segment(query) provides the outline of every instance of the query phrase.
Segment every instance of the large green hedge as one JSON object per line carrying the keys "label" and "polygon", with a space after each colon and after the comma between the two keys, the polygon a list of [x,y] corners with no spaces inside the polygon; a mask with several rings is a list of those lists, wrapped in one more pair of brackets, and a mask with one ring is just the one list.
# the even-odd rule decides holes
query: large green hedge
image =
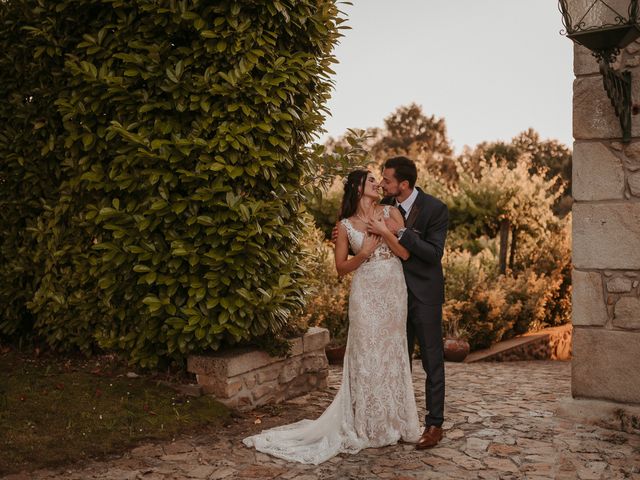
{"label": "large green hedge", "polygon": [[309,146],[320,127],[331,88],[332,49],[339,38],[342,20],[334,0],[206,1],[142,0],[9,0],[0,6],[0,183],[0,301],[2,305],[1,333],[10,336],[30,325],[54,347],[92,350],[97,346],[126,352],[133,362],[150,367],[163,358],[180,358],[191,351],[201,351],[276,334],[303,302],[304,285],[298,259],[306,186],[318,170],[322,151]]}

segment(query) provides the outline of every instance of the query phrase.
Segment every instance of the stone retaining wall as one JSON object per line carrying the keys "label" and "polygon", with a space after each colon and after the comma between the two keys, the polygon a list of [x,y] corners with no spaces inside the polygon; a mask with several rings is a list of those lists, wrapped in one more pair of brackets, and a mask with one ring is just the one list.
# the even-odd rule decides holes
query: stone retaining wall
{"label": "stone retaining wall", "polygon": [[505,340],[493,345],[489,348],[472,352],[464,361],[468,363],[480,361],[516,361],[539,360],[570,360],[572,355],[572,324],[566,324],[561,326],[548,328],[537,332],[531,333]]}
{"label": "stone retaining wall", "polygon": [[520,337],[524,342],[512,348],[495,354],[485,359],[491,361],[514,361],[537,360],[571,360],[572,325],[569,324],[558,327],[547,329],[542,333],[534,333]]}
{"label": "stone retaining wall", "polygon": [[281,402],[316,389],[327,388],[328,364],[324,349],[329,341],[328,329],[313,327],[303,336],[292,341],[292,349],[290,358],[272,357],[262,351],[254,349],[233,350],[209,355],[195,355],[188,358],[187,371],[196,374],[198,384],[201,385],[205,394],[210,394],[225,405],[242,410],[249,410],[261,405]]}

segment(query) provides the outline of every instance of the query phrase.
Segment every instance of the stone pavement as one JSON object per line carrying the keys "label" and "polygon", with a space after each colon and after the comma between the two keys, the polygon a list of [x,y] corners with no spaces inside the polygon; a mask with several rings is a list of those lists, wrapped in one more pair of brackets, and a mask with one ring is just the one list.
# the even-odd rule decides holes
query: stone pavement
{"label": "stone pavement", "polygon": [[[437,447],[426,451],[416,451],[412,445],[405,444],[365,450],[354,456],[341,455],[316,467],[285,462],[244,447],[240,442],[242,438],[264,428],[318,416],[329,403],[339,385],[341,368],[331,366],[328,391],[313,393],[278,406],[266,407],[241,415],[215,435],[210,434],[181,438],[172,443],[144,445],[115,460],[78,465],[70,469],[38,471],[26,476],[11,476],[5,478],[49,480],[57,479],[82,480],[91,479],[118,480],[205,479],[209,480],[256,479],[310,480],[317,479],[588,479],[640,479],[640,436],[577,423],[553,415],[560,401],[570,396],[570,366],[568,362],[531,361],[499,363],[446,364],[447,386],[445,437]],[[414,365],[414,379],[419,407],[424,410],[424,374],[417,361]]]}

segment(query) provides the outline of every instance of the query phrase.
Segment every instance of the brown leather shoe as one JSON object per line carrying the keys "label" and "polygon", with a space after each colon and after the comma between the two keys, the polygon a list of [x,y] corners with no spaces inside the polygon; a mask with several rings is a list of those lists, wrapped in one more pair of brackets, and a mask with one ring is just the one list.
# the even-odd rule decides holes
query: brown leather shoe
{"label": "brown leather shoe", "polygon": [[426,428],[418,441],[416,445],[416,449],[419,450],[430,448],[436,446],[443,436],[443,429],[432,425]]}

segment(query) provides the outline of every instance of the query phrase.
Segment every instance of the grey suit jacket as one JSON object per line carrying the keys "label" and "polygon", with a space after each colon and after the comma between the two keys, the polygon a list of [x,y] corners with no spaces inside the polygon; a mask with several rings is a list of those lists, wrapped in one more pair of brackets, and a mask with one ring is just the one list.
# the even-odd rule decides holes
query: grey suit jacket
{"label": "grey suit jacket", "polygon": [[[444,279],[441,261],[443,255],[448,226],[448,208],[443,202],[418,188],[418,195],[405,222],[406,229],[400,240],[400,244],[410,252],[410,258],[403,262],[405,277],[408,289],[423,303],[430,305],[436,305],[444,303]],[[386,198],[381,203],[394,205],[395,200],[391,198]]]}

